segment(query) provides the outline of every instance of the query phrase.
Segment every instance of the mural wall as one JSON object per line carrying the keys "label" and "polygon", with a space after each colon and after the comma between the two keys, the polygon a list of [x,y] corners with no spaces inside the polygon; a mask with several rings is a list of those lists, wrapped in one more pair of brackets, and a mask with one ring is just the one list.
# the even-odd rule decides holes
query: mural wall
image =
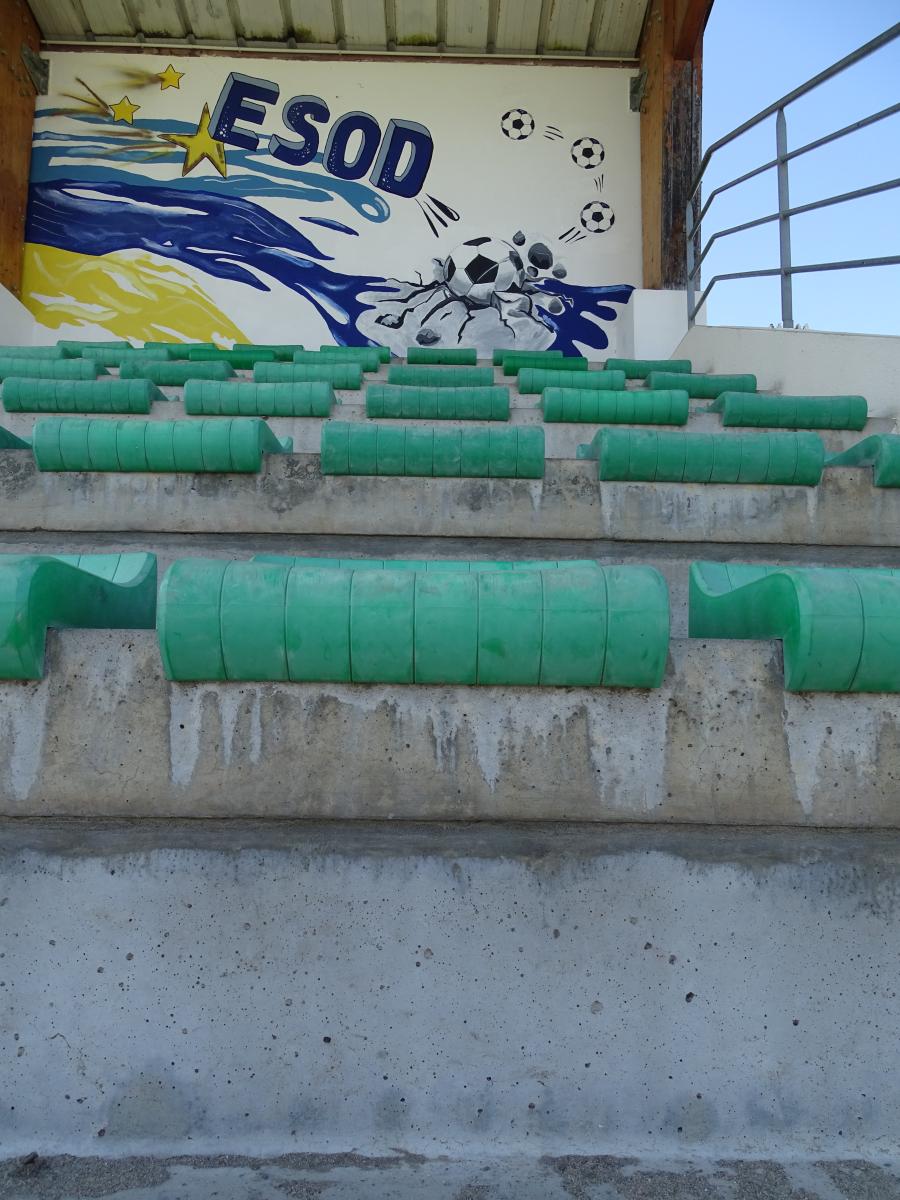
{"label": "mural wall", "polygon": [[41,323],[68,336],[107,334],[143,339],[224,340],[388,345],[399,354],[410,345],[549,348],[597,356],[616,346],[617,318],[641,278],[638,119],[628,104],[629,71],[613,69],[134,55],[100,53],[51,53],[50,95],[41,99],[35,124],[22,299]]}

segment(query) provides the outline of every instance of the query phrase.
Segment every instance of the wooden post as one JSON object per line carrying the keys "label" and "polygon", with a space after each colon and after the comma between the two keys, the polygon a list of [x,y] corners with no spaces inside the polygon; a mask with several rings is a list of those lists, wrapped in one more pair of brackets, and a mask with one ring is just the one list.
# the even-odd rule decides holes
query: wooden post
{"label": "wooden post", "polygon": [[18,297],[21,287],[25,222],[36,90],[22,57],[22,47],[27,45],[36,55],[40,48],[40,35],[37,25],[25,0],[0,0],[0,103],[2,107],[2,137],[0,141],[0,284]]}
{"label": "wooden post", "polygon": [[701,158],[702,34],[713,0],[650,0],[639,47],[641,71],[645,73],[641,110],[641,174],[643,237],[643,287],[657,289],[684,288],[686,280],[685,214],[688,195]]}

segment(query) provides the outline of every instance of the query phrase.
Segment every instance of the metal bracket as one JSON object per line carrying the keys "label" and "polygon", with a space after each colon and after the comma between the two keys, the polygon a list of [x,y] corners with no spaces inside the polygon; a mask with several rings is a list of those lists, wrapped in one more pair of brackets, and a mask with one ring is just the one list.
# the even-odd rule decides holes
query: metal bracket
{"label": "metal bracket", "polygon": [[26,45],[22,45],[21,50],[21,57],[30,77],[37,95],[47,95],[49,84],[49,61],[43,58]]}
{"label": "metal bracket", "polygon": [[641,70],[638,75],[630,78],[630,110],[633,112],[640,112],[645,90],[647,79],[647,70]]}

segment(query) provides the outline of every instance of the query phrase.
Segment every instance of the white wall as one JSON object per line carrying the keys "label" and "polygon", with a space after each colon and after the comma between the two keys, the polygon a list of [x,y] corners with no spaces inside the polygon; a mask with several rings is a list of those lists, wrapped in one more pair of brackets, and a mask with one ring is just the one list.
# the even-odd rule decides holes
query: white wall
{"label": "white wall", "polygon": [[0,340],[5,345],[29,345],[36,341],[46,340],[36,335],[37,325],[31,312],[14,296],[0,284],[0,328],[2,332]]}
{"label": "white wall", "polygon": [[862,394],[868,400],[870,416],[888,416],[896,419],[900,413],[900,338],[883,336],[695,325],[677,346],[674,356],[691,358],[695,370],[719,373],[751,372],[757,375],[759,390],[801,395]]}

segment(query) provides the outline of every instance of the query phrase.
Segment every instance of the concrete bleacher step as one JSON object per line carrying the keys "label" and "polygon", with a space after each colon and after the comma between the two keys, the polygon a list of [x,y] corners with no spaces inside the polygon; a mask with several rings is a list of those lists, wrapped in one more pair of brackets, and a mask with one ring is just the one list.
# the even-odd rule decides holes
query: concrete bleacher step
{"label": "concrete bleacher step", "polygon": [[[269,417],[265,419],[278,438],[293,438],[294,451],[298,453],[319,454],[322,422],[326,419],[368,423],[364,402],[359,393],[343,393],[343,401],[333,408],[330,418],[308,417]],[[545,456],[549,459],[576,459],[579,445],[589,443],[600,426],[596,423],[543,422],[540,408],[512,406],[508,425],[543,426],[545,437]],[[863,431],[837,430],[815,431],[822,438],[827,454],[845,450],[871,434],[894,432],[895,424],[890,418],[871,418]],[[115,420],[139,419],[147,420],[204,419],[186,417],[180,389],[161,388],[170,397],[167,403],[155,403],[147,414],[115,414]],[[717,414],[701,413],[692,414],[686,427],[691,432],[713,433],[732,436],[755,431],[734,427],[723,427]],[[0,425],[18,437],[30,437],[34,423],[41,415],[32,413],[4,412],[0,418]],[[495,428],[508,423],[475,421],[417,421],[411,417],[390,423],[398,425],[433,425],[440,429]],[[664,427],[620,425],[616,428],[660,428]]]}
{"label": "concrete bleacher step", "polygon": [[21,555],[151,553],[156,556],[160,580],[175,560],[188,557],[245,561],[256,555],[302,556],[348,559],[407,559],[553,561],[593,559],[602,565],[629,564],[650,566],[661,573],[668,587],[672,638],[688,637],[688,594],[690,565],[699,559],[784,566],[879,568],[900,568],[900,548],[825,546],[821,547],[663,542],[620,542],[595,540],[450,537],[440,539],[378,535],[370,536],[255,534],[204,532],[187,534],[68,531],[62,533],[34,531],[17,534],[0,534],[0,553]]}
{"label": "concrete bleacher step", "polygon": [[[900,695],[795,695],[784,691],[779,643],[672,640],[669,667],[660,688],[648,690],[528,688],[313,684],[173,684],[165,681],[154,631],[68,630],[48,635],[45,679],[31,683],[0,683],[0,814],[7,816],[156,817],[294,817],[330,819],[624,821],[889,828],[896,825],[896,797],[900,771]],[[91,714],[90,751],[85,752],[85,714]]]}
{"label": "concrete bleacher step", "polygon": [[874,488],[869,467],[828,469],[817,487],[760,485],[598,482],[596,462],[550,459],[543,479],[322,476],[318,455],[280,454],[268,458],[259,474],[246,475],[60,472],[39,472],[31,450],[10,450],[0,455],[0,498],[4,506],[6,530],[201,532],[226,529],[242,533],[328,534],[454,537],[614,539],[618,541],[766,543],[829,546],[897,546],[900,542],[900,488]]}

